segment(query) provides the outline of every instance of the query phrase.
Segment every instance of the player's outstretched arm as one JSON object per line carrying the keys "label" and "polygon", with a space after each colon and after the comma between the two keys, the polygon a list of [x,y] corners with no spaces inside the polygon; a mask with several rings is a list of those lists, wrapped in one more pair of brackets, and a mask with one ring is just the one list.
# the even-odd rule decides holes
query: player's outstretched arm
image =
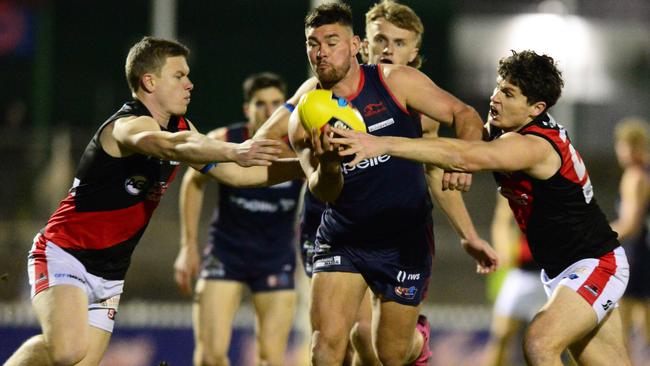
{"label": "player's outstretched arm", "polygon": [[340,135],[331,141],[344,147],[338,152],[342,156],[355,155],[354,160],[349,164],[355,164],[364,159],[370,158],[384,154],[430,164],[438,166],[445,170],[467,172],[472,172],[484,170],[509,172],[514,171],[522,171],[536,178],[546,179],[556,172],[559,167],[559,156],[555,151],[550,143],[543,138],[532,135],[521,135],[517,133],[508,133],[491,142],[475,141],[468,141],[450,138],[435,138],[431,139],[394,137],[390,136],[379,137],[356,131],[348,131],[334,128],[335,135]]}
{"label": "player's outstretched arm", "polygon": [[301,166],[297,158],[287,158],[274,161],[272,165],[268,166],[264,166],[242,167],[234,163],[219,163],[205,174],[223,184],[235,187],[242,188],[265,187],[291,180],[296,179],[304,178],[304,174]]}
{"label": "player's outstretched arm", "polygon": [[126,155],[135,152],[168,160],[174,160],[198,165],[218,161],[231,161],[243,166],[264,165],[270,165],[280,152],[279,148],[280,142],[272,140],[248,140],[239,144],[217,141],[195,131],[195,129],[173,133],[160,130],[159,126],[153,118],[145,116],[129,117],[117,120],[112,128],[112,137],[116,142],[121,154]]}

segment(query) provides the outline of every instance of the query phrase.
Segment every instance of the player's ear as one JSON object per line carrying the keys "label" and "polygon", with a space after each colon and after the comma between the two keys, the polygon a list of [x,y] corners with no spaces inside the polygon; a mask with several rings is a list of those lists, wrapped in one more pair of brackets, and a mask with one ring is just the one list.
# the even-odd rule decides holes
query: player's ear
{"label": "player's ear", "polygon": [[368,46],[369,48],[369,43],[366,37],[361,43],[360,46],[360,52],[363,62],[366,63],[368,62],[369,55]]}
{"label": "player's ear", "polygon": [[150,93],[154,91],[156,82],[153,74],[149,73],[145,73],[141,78],[141,86],[144,91]]}
{"label": "player's ear", "polygon": [[409,64],[413,62],[416,58],[417,57],[419,52],[419,48],[414,48],[411,52],[409,56],[409,60],[408,62]]}
{"label": "player's ear", "polygon": [[546,103],[542,101],[540,101],[533,103],[530,107],[531,115],[533,118],[536,117],[546,110]]}
{"label": "player's ear", "polygon": [[351,38],[351,47],[352,55],[355,56],[359,53],[361,46],[361,41],[359,36],[355,35]]}

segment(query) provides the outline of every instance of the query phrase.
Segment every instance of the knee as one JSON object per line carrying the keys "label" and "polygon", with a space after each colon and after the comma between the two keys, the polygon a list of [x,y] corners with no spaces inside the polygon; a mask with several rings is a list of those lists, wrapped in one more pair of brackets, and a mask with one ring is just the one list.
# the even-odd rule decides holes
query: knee
{"label": "knee", "polygon": [[267,347],[260,347],[259,354],[259,365],[276,366],[280,366],[284,365],[284,353],[285,349],[279,349],[281,348],[274,349],[270,349]]}
{"label": "knee", "polygon": [[543,329],[538,329],[538,327],[531,326],[525,331],[523,342],[523,351],[526,358],[530,363],[535,364],[544,363],[544,360],[548,360],[556,358],[559,358],[562,351],[562,347],[558,346],[551,337],[546,336]]}
{"label": "knee", "polygon": [[357,356],[364,365],[368,364],[369,365],[377,363],[377,358],[373,347],[372,340],[371,325],[364,322],[359,322],[355,324],[350,333],[350,339]]}
{"label": "knee", "polygon": [[350,333],[350,338],[353,344],[357,347],[357,345],[372,348],[371,329],[371,325],[364,322],[357,322],[353,327]]}
{"label": "knee", "polygon": [[342,335],[331,332],[326,332],[321,330],[317,330],[313,332],[312,341],[312,363],[315,364],[328,363],[340,364],[344,361],[347,342],[347,338],[344,334]]}
{"label": "knee", "polygon": [[195,362],[196,365],[205,366],[228,366],[229,362],[226,351],[221,348],[223,347],[209,347],[197,346],[194,356]]}
{"label": "knee", "polygon": [[67,366],[74,365],[82,361],[86,356],[88,347],[87,342],[79,341],[77,342],[65,342],[57,344],[56,343],[48,344],[48,352],[54,366]]}
{"label": "knee", "polygon": [[402,365],[406,364],[410,355],[411,345],[409,344],[394,344],[390,347],[383,347],[378,344],[377,351],[377,355],[381,364],[385,366]]}

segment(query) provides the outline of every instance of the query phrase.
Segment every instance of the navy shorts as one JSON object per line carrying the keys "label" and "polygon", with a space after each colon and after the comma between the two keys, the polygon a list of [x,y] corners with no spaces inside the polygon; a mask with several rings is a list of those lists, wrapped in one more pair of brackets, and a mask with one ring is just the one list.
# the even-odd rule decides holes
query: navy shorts
{"label": "navy shorts", "polygon": [[431,233],[420,240],[408,241],[395,241],[401,246],[386,248],[374,248],[328,245],[317,242],[313,263],[313,272],[348,272],[361,274],[373,293],[384,300],[397,302],[404,305],[417,306],[425,299],[431,273],[433,250],[433,237]]}
{"label": "navy shorts", "polygon": [[313,272],[313,258],[315,251],[315,232],[311,235],[305,233],[301,233],[301,239],[299,243],[302,262],[305,273],[311,279]]}
{"label": "navy shorts", "polygon": [[221,262],[218,258],[212,255],[208,255],[203,262],[199,277],[206,280],[225,280],[241,282],[246,284],[253,293],[283,290],[291,290],[295,289],[294,276],[295,262],[286,263],[282,265],[275,271],[262,271],[249,268],[239,270],[234,267],[230,267]]}

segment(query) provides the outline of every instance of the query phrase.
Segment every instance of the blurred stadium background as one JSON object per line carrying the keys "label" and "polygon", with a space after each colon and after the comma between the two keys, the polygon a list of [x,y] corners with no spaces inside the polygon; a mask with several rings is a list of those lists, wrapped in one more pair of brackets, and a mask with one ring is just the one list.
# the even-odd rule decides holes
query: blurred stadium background
{"label": "blurred stadium background", "polygon": [[[312,4],[307,0],[245,0],[204,2],[169,0],[90,2],[86,1],[0,0],[0,173],[0,276],[7,275],[0,283],[0,361],[4,361],[22,341],[39,330],[30,309],[25,264],[30,241],[70,186],[77,160],[95,130],[129,95],[123,72],[125,56],[131,44],[147,34],[176,38],[191,47],[191,76],[195,86],[188,116],[202,132],[241,119],[241,82],[250,72],[273,71],[285,77],[293,91],[308,74],[304,46],[303,19]],[[435,82],[475,107],[483,117],[488,111],[488,98],[494,86],[496,61],[511,49],[535,49],[557,58],[567,80],[562,100],[551,111],[569,130],[575,145],[586,161],[601,207],[611,219],[620,175],[614,156],[611,138],[614,123],[630,114],[650,118],[650,8],[648,0],[467,0],[403,1],[419,14],[426,28],[421,53],[427,58],[422,68]],[[178,248],[177,182],[171,187],[137,249],[127,279],[114,338],[103,365],[150,365],[163,358],[173,365],[189,365],[192,347],[190,299],[180,296],[173,282],[172,264]],[[436,212],[436,257],[425,312],[432,321],[435,365],[477,365],[489,322],[493,279],[474,275],[474,263],[463,253],[446,218]],[[496,190],[489,174],[480,173],[464,200],[482,236],[488,238]],[[253,361],[252,312],[246,305],[239,315],[231,352],[233,365],[251,365]],[[376,0],[352,0],[357,34],[363,35],[364,13]],[[303,365],[299,326],[292,338],[290,364]],[[650,365],[650,350],[633,343],[638,365]],[[206,203],[204,222],[213,206]]]}

